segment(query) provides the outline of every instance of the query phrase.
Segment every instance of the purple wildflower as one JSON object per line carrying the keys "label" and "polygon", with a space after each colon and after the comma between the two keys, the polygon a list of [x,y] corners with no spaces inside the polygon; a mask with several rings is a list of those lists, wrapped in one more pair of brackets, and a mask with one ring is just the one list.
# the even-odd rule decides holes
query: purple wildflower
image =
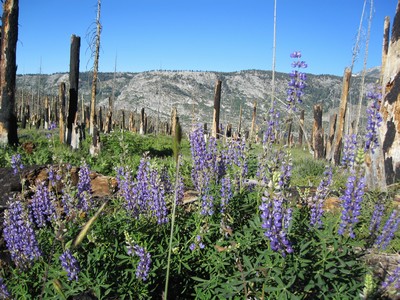
{"label": "purple wildflower", "polygon": [[194,242],[190,244],[189,248],[192,252],[193,251],[197,249],[203,249],[205,248],[205,244],[202,241],[202,236],[200,235],[196,235],[195,241]]}
{"label": "purple wildflower", "polygon": [[400,222],[400,218],[399,213],[397,210],[393,210],[389,218],[386,222],[381,232],[382,232],[377,238],[374,244],[379,248],[383,250],[385,250],[388,246],[390,242],[394,237],[395,233],[397,230],[399,226]]}
{"label": "purple wildflower", "polygon": [[11,255],[11,258],[17,267],[24,270],[30,267],[33,261],[41,256],[41,252],[32,226],[32,221],[27,210],[19,199],[12,199],[9,203],[9,208],[4,213],[4,225],[3,234],[6,245]]}
{"label": "purple wildflower", "polygon": [[148,277],[150,269],[151,261],[151,257],[150,253],[146,251],[144,247],[141,247],[133,242],[133,240],[128,236],[130,235],[126,235],[127,253],[127,254],[131,256],[135,256],[135,255],[139,257],[139,262],[135,273],[137,278],[143,280],[141,281],[146,281]]}
{"label": "purple wildflower", "polygon": [[35,192],[33,196],[29,205],[30,211],[33,219],[38,227],[43,227],[47,224],[45,223],[50,221],[56,219],[56,211],[55,207],[53,203],[53,195],[52,194],[44,183],[45,182],[40,182],[42,183],[38,184]]}
{"label": "purple wildflower", "polygon": [[8,290],[4,282],[3,278],[0,277],[0,299],[7,299],[11,298],[11,295]]}
{"label": "purple wildflower", "polygon": [[373,213],[371,219],[369,228],[370,234],[374,235],[378,230],[381,224],[382,219],[385,208],[384,204],[380,202],[375,205]]}
{"label": "purple wildflower", "polygon": [[343,156],[341,160],[341,165],[345,167],[346,168],[353,168],[355,160],[357,147],[357,136],[354,134],[350,135],[346,135],[345,137],[343,151]]}
{"label": "purple wildflower", "polygon": [[344,235],[347,232],[351,238],[355,238],[355,235],[353,231],[353,226],[358,222],[358,218],[360,214],[361,208],[361,203],[363,199],[364,192],[365,186],[365,177],[362,177],[357,180],[357,177],[354,175],[350,175],[347,180],[346,189],[344,195],[340,198],[342,202],[342,211],[341,222],[339,226],[338,232],[340,235]]}
{"label": "purple wildflower", "polygon": [[233,195],[232,190],[230,177],[223,177],[221,181],[221,214],[225,214],[228,204]]}
{"label": "purple wildflower", "polygon": [[24,167],[21,160],[21,156],[19,153],[14,155],[11,158],[11,166],[13,170],[14,175],[18,174]]}
{"label": "purple wildflower", "polygon": [[152,215],[156,217],[158,224],[163,224],[168,222],[167,214],[168,214],[166,205],[165,200],[165,193],[158,174],[156,170],[151,170],[149,181],[150,185],[149,186],[150,190],[149,195],[150,199],[150,210]]}
{"label": "purple wildflower", "polygon": [[287,229],[291,220],[292,210],[285,207],[285,201],[280,193],[276,193],[271,197],[267,190],[262,198],[262,203],[259,207],[260,211],[261,211],[262,227],[264,230],[264,235],[268,238],[270,242],[270,246],[273,251],[278,251],[284,256],[288,253],[292,253],[293,251],[291,244],[287,236]]}
{"label": "purple wildflower", "polygon": [[264,131],[263,144],[264,149],[266,148],[276,141],[279,128],[280,112],[275,109],[277,108],[271,108],[268,113],[267,128],[265,132]]}
{"label": "purple wildflower", "polygon": [[400,266],[399,266],[394,270],[393,274],[388,276],[384,281],[381,286],[384,289],[388,289],[394,282],[394,286],[396,290],[399,290],[400,288]]}
{"label": "purple wildflower", "polygon": [[316,226],[318,227],[322,225],[322,220],[321,220],[323,213],[323,204],[326,198],[329,193],[329,189],[332,182],[332,167],[327,167],[323,174],[323,178],[320,183],[315,194],[312,198],[311,206],[310,213],[311,211],[310,223],[312,226]]}
{"label": "purple wildflower", "polygon": [[371,104],[367,109],[367,125],[365,137],[365,143],[364,150],[367,151],[370,149],[373,154],[375,150],[379,145],[378,133],[378,129],[382,122],[382,117],[380,113],[380,103],[382,95],[378,91],[378,93],[371,91],[367,92],[367,99],[372,100]]}
{"label": "purple wildflower", "polygon": [[[302,97],[304,94],[304,90],[306,87],[306,83],[307,78],[306,74],[297,70],[294,70],[289,74],[290,78],[287,91],[288,98],[287,96],[288,108],[290,110],[296,110],[296,103],[302,103]],[[301,51],[296,51],[291,53],[290,57],[296,59],[292,63],[292,68],[297,68],[299,69],[303,68],[307,68],[307,64],[303,61],[300,61],[301,55]]]}
{"label": "purple wildflower", "polygon": [[76,258],[74,257],[69,249],[67,249],[59,258],[61,262],[61,264],[63,268],[67,273],[68,278],[70,281],[73,280],[78,281],[78,275],[80,271],[80,267],[78,262]]}
{"label": "purple wildflower", "polygon": [[78,195],[79,203],[78,208],[81,209],[86,212],[91,208],[91,187],[90,172],[89,167],[85,162],[81,167],[78,173],[79,177],[78,186]]}

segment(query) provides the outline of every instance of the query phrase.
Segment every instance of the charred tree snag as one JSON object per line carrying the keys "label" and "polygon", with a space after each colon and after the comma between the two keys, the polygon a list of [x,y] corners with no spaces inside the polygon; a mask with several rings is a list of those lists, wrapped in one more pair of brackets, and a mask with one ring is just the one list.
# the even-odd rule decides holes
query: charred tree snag
{"label": "charred tree snag", "polygon": [[71,145],[71,139],[72,131],[74,128],[74,123],[76,119],[76,115],[78,110],[78,95],[79,73],[79,64],[80,42],[80,37],[78,36],[72,35],[71,39],[70,58],[70,67],[69,78],[70,82],[69,97],[69,104],[67,124],[67,144]]}
{"label": "charred tree snag", "polygon": [[65,118],[66,114],[65,110],[66,108],[66,104],[65,93],[66,87],[64,82],[63,81],[60,85],[59,90],[59,99],[60,103],[59,118],[59,134],[60,142],[62,145],[65,141]]}
{"label": "charred tree snag", "polygon": [[389,46],[389,41],[390,21],[390,17],[386,16],[384,22],[384,32],[383,36],[382,55],[382,60],[381,67],[380,82],[382,83],[385,70],[386,66],[388,52]]}
{"label": "charred tree snag", "polygon": [[336,128],[337,116],[337,114],[335,113],[330,116],[329,130],[329,134],[327,138],[325,152],[326,150],[326,156],[330,154],[332,147],[333,142]]}
{"label": "charred tree snag", "polygon": [[382,125],[380,128],[380,138],[382,142],[382,158],[384,161],[384,168],[387,185],[399,181],[400,177],[400,58],[398,54],[400,50],[400,2],[399,0],[393,23],[391,35],[382,82],[383,92],[383,99],[381,107],[381,111],[383,119]]}
{"label": "charred tree snag", "polygon": [[219,136],[219,125],[220,111],[221,91],[222,80],[217,80],[215,85],[214,98],[214,111],[213,118],[212,135],[214,138],[218,138]]}
{"label": "charred tree snag", "polygon": [[340,161],[342,144],[344,129],[345,120],[347,107],[348,94],[350,85],[350,81],[352,72],[349,68],[346,68],[344,73],[343,80],[341,100],[338,117],[337,124],[337,129],[334,137],[331,152],[326,154],[329,155],[328,160],[331,160],[335,165],[339,165]]}
{"label": "charred tree snag", "polygon": [[302,111],[301,109],[300,115],[300,119],[299,123],[300,121],[299,128],[299,141],[298,139],[299,146],[302,146],[303,142],[303,138],[304,132],[303,134],[304,121],[305,113],[304,108]]}
{"label": "charred tree snag", "polygon": [[18,38],[18,26],[19,4],[19,0],[5,0],[3,7],[3,11],[1,33],[0,64],[0,87],[1,91],[0,110],[0,144],[18,145],[17,122],[17,118],[14,113],[15,101],[15,95],[16,73],[17,68],[16,63],[16,46]]}
{"label": "charred tree snag", "polygon": [[322,125],[322,106],[319,104],[315,105],[314,106],[314,115],[313,136],[313,140],[314,158],[317,159],[322,159],[324,155],[324,143],[323,134],[324,136]]}

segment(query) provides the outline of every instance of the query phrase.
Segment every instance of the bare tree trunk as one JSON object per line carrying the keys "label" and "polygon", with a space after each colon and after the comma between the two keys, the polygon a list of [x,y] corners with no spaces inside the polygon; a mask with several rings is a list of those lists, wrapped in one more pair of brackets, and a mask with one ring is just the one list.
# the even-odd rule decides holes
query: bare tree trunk
{"label": "bare tree trunk", "polygon": [[238,128],[238,136],[239,138],[241,134],[241,130],[242,114],[242,105],[240,105],[239,119]]}
{"label": "bare tree trunk", "polygon": [[97,87],[98,75],[99,55],[100,45],[101,25],[100,20],[101,4],[101,0],[98,0],[97,4],[96,31],[95,53],[94,57],[93,76],[91,94],[90,123],[90,127],[89,132],[92,137],[94,132],[94,128],[96,125],[96,120],[95,116],[96,112],[96,103]]}
{"label": "bare tree trunk", "polygon": [[218,138],[219,136],[219,123],[220,111],[221,91],[222,80],[217,80],[215,85],[214,96],[214,113],[213,118],[212,135],[214,138]]}
{"label": "bare tree trunk", "polygon": [[171,132],[170,134],[171,136],[175,136],[176,123],[177,119],[177,108],[175,107],[174,106],[171,113],[171,117],[170,128]]}
{"label": "bare tree trunk", "polygon": [[314,158],[317,159],[322,159],[324,155],[324,147],[323,134],[324,136],[322,125],[322,107],[320,104],[316,104],[315,106],[314,104],[314,117],[313,134],[313,138]]}
{"label": "bare tree trunk", "polygon": [[382,84],[384,72],[385,72],[386,65],[388,52],[389,46],[389,41],[390,21],[390,17],[388,16],[386,16],[384,22],[384,33],[383,37],[382,54],[381,74],[380,75],[380,84]]}
{"label": "bare tree trunk", "polygon": [[80,37],[78,36],[72,35],[71,39],[70,60],[70,67],[69,78],[70,82],[69,97],[69,106],[67,124],[67,144],[71,145],[72,131],[74,127],[73,125],[76,119],[76,115],[78,110],[78,97],[79,75],[79,63],[80,41]]}
{"label": "bare tree trunk", "polygon": [[256,125],[256,121],[257,107],[257,103],[255,100],[253,103],[253,107],[252,120],[250,134],[250,140],[256,142],[255,136],[256,132],[255,133],[256,129],[255,127]]}
{"label": "bare tree trunk", "polygon": [[301,110],[300,114],[299,131],[299,146],[302,146],[303,142],[303,138],[304,132],[303,134],[304,121],[305,113],[304,109],[302,110]]}
{"label": "bare tree trunk", "polygon": [[59,118],[59,132],[60,142],[62,145],[65,141],[65,118],[66,114],[65,109],[66,109],[65,92],[66,89],[65,84],[63,81],[60,85],[59,90],[59,99],[60,103]]}
{"label": "bare tree trunk", "polygon": [[337,114],[335,113],[330,116],[330,126],[329,133],[326,144],[326,156],[328,156],[331,152],[333,142],[335,134],[337,118]]}
{"label": "bare tree trunk", "polygon": [[380,128],[380,138],[383,143],[382,148],[383,152],[384,168],[387,185],[397,182],[400,178],[400,157],[399,153],[400,145],[400,99],[399,95],[400,85],[400,57],[398,54],[400,51],[400,2],[399,0],[397,7],[395,16],[392,27],[392,33],[387,56],[387,62],[384,72],[382,85],[383,87],[383,99],[381,109],[383,120],[382,125]]}
{"label": "bare tree trunk", "polygon": [[0,87],[1,91],[0,112],[0,144],[18,145],[17,120],[14,110],[15,102],[15,94],[16,72],[17,68],[16,63],[16,46],[18,38],[18,26],[19,4],[19,0],[5,0],[3,7],[0,59]]}
{"label": "bare tree trunk", "polygon": [[346,67],[343,78],[342,91],[341,100],[338,117],[337,124],[337,128],[334,139],[331,151],[327,160],[331,160],[335,165],[339,165],[342,145],[343,133],[347,107],[347,102],[351,76],[351,70]]}
{"label": "bare tree trunk", "polygon": [[373,0],[370,0],[370,11],[368,23],[368,28],[366,40],[365,44],[365,48],[364,61],[363,70],[361,78],[360,88],[359,95],[359,100],[358,104],[357,111],[354,128],[354,134],[358,135],[358,129],[361,117],[362,101],[364,97],[364,85],[366,73],[368,56],[368,52],[370,36],[373,12]]}

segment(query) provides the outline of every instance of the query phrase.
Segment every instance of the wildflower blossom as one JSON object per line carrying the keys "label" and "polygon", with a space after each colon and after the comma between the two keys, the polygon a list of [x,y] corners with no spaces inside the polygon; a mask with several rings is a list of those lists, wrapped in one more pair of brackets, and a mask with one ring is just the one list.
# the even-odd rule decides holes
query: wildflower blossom
{"label": "wildflower blossom", "polygon": [[367,151],[370,149],[373,154],[375,150],[379,145],[378,133],[378,129],[382,122],[382,117],[380,113],[380,102],[382,95],[378,91],[378,93],[371,91],[367,92],[367,99],[372,100],[371,104],[367,109],[367,125],[365,137],[365,143],[364,150]]}
{"label": "wildflower blossom", "polygon": [[29,204],[30,211],[33,219],[38,227],[45,227],[46,223],[56,218],[55,211],[56,211],[55,207],[53,203],[53,196],[45,184],[43,182],[37,185],[36,190]]}
{"label": "wildflower blossom", "polygon": [[311,211],[310,224],[313,226],[321,226],[322,222],[321,218],[323,214],[323,204],[329,192],[329,189],[332,182],[332,167],[327,167],[323,174],[323,178],[320,182],[315,194],[312,198],[311,206],[310,213]]}
{"label": "wildflower blossom", "polygon": [[280,112],[275,109],[274,107],[269,110],[268,114],[267,127],[266,131],[264,132],[263,141],[263,145],[264,149],[268,146],[272,145],[272,143],[274,143],[277,138],[277,134],[279,130],[279,128]]}
{"label": "wildflower blossom", "polygon": [[19,153],[14,155],[11,158],[11,166],[13,170],[14,175],[18,174],[24,167],[21,160],[21,156]]}
{"label": "wildflower blossom", "polygon": [[138,256],[139,258],[139,262],[135,273],[137,278],[143,280],[141,281],[146,281],[148,277],[150,269],[151,263],[151,257],[150,253],[145,250],[145,248],[138,245],[134,243],[133,239],[130,237],[128,233],[125,233],[126,245],[127,250],[127,254],[133,257]]}
{"label": "wildflower blossom", "polygon": [[348,177],[347,181],[346,188],[344,195],[340,198],[342,202],[342,211],[341,222],[339,226],[338,232],[340,235],[344,235],[347,232],[351,238],[355,238],[355,235],[353,231],[353,226],[358,222],[358,218],[360,214],[361,208],[361,203],[363,199],[364,192],[365,186],[365,177],[360,177],[359,179],[353,174]]}
{"label": "wildflower blossom", "polygon": [[223,177],[221,181],[221,188],[220,192],[221,196],[221,214],[223,214],[225,213],[229,202],[233,195],[232,190],[230,177]]}
{"label": "wildflower blossom", "polygon": [[394,237],[395,233],[397,230],[399,226],[400,222],[400,218],[399,213],[397,210],[393,210],[389,218],[386,222],[381,232],[382,232],[377,238],[375,241],[375,246],[376,246],[382,250],[385,250],[388,246],[390,242]]}
{"label": "wildflower blossom", "polygon": [[30,267],[33,261],[41,256],[41,252],[32,226],[32,221],[27,210],[19,199],[13,199],[8,203],[9,207],[4,213],[4,223],[3,236],[12,259],[17,267],[24,270]]}
{"label": "wildflower blossom", "polygon": [[343,155],[341,161],[341,165],[345,167],[346,168],[352,168],[354,165],[356,155],[357,145],[357,136],[354,134],[350,135],[346,135],[344,140]]}
{"label": "wildflower blossom", "polygon": [[11,298],[11,295],[8,290],[4,282],[3,278],[0,277],[0,299],[6,299]]}
{"label": "wildflower blossom", "polygon": [[307,64],[303,61],[300,61],[301,55],[301,51],[296,51],[292,53],[291,52],[290,57],[296,59],[292,63],[292,68],[296,68],[289,74],[290,80],[288,85],[287,94],[288,109],[296,111],[296,103],[302,103],[302,97],[304,94],[304,90],[306,86],[307,75],[306,74],[295,69],[307,68]]}
{"label": "wildflower blossom", "polygon": [[77,185],[78,191],[78,195],[79,203],[78,208],[81,209],[86,212],[90,209],[91,203],[91,187],[90,172],[89,167],[85,162],[81,167],[78,173],[79,177],[78,186]]}
{"label": "wildflower blossom", "polygon": [[202,236],[200,235],[196,235],[195,240],[194,242],[190,244],[189,248],[192,252],[193,251],[197,249],[204,249],[205,247],[204,243],[202,241]]}
{"label": "wildflower blossom", "polygon": [[393,283],[395,289],[398,290],[400,289],[400,266],[399,266],[394,270],[393,274],[389,275],[383,282],[381,286],[384,289],[388,289]]}
{"label": "wildflower blossom", "polygon": [[79,263],[75,257],[74,257],[69,249],[67,249],[59,258],[61,262],[61,264],[63,268],[67,273],[68,278],[70,281],[73,280],[78,281],[78,275],[80,271],[80,268]]}
{"label": "wildflower blossom", "polygon": [[369,228],[370,234],[375,234],[379,228],[381,223],[385,207],[383,203],[380,202],[375,205],[373,213],[371,219]]}

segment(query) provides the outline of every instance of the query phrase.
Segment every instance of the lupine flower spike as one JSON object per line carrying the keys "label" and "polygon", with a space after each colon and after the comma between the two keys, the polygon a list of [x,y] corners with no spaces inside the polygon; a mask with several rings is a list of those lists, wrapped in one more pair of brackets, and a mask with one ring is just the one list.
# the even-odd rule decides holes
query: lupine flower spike
{"label": "lupine flower spike", "polygon": [[292,63],[292,68],[294,68],[289,75],[290,77],[289,86],[287,90],[287,106],[289,111],[296,111],[296,103],[302,103],[302,98],[304,94],[304,90],[306,86],[307,75],[305,73],[298,70],[297,69],[307,68],[308,65],[303,61],[300,60],[301,56],[302,56],[300,51],[296,51],[292,53],[289,56],[295,60]]}

